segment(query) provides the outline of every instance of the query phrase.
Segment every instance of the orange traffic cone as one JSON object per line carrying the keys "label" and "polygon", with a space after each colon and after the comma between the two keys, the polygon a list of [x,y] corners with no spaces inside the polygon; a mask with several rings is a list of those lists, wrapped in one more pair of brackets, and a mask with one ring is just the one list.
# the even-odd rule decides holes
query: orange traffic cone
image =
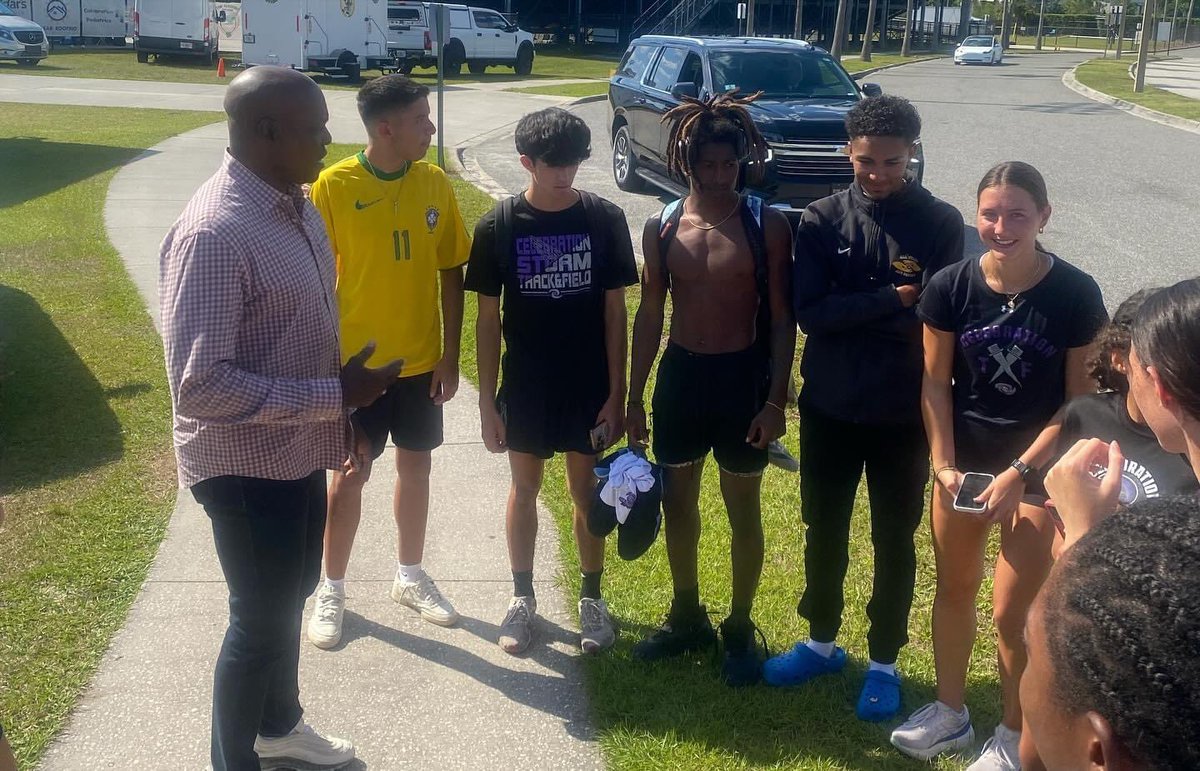
{"label": "orange traffic cone", "polygon": [[224,78],[226,75],[225,61],[223,57],[218,59],[217,74],[218,78]]}

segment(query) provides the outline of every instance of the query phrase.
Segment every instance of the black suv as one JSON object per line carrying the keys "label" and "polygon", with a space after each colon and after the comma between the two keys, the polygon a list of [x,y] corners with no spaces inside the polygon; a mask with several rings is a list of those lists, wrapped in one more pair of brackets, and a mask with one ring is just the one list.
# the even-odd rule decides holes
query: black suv
{"label": "black suv", "polygon": [[[762,95],[747,108],[770,147],[767,175],[757,194],[792,217],[798,217],[808,203],[848,187],[853,179],[852,167],[844,151],[848,140],[844,125],[845,114],[861,98],[881,93],[878,84],[858,84],[828,52],[802,41],[758,38],[643,36],[632,41],[609,85],[610,128],[614,176],[621,190],[638,191],[646,182],[674,194],[686,195],[687,181],[669,177],[664,153],[669,131],[660,118],[681,102],[681,97],[700,97],[738,89],[743,96],[761,91]],[[923,158],[919,150],[911,171],[919,180],[923,175]]]}

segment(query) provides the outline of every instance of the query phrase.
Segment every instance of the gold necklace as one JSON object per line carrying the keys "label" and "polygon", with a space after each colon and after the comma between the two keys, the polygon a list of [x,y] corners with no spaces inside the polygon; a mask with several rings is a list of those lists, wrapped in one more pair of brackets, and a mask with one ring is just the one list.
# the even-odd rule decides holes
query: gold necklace
{"label": "gold necklace", "polygon": [[394,217],[398,212],[398,205],[403,181],[407,176],[412,164],[410,161],[405,161],[398,173],[398,177],[394,180],[387,181],[399,181],[402,185],[397,185],[395,195],[389,194],[389,188],[385,181],[384,176],[371,162],[364,151],[360,155],[361,161],[381,189],[385,197],[392,201]]}
{"label": "gold necklace", "polygon": [[740,196],[735,203],[734,207],[725,217],[715,224],[711,225],[702,225],[697,222],[693,213],[688,213],[688,218],[693,227],[701,230],[708,231],[714,230],[722,225],[732,217],[741,208],[741,202]]}

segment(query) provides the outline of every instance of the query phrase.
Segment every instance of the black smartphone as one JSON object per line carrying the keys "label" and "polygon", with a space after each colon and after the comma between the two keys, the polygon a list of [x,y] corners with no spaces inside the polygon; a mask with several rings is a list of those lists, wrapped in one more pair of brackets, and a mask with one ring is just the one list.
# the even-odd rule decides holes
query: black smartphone
{"label": "black smartphone", "polygon": [[974,472],[964,474],[959,490],[954,499],[953,508],[957,511],[968,513],[979,514],[985,512],[987,508],[986,502],[976,502],[975,500],[995,479],[994,475]]}

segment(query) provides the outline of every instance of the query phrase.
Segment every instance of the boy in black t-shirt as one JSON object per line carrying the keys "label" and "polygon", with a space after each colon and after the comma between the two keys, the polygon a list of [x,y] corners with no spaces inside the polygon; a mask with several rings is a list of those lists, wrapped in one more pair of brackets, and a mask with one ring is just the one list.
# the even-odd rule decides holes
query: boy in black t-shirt
{"label": "boy in black t-shirt", "polygon": [[[590,131],[580,117],[553,107],[523,116],[514,135],[521,163],[530,174],[530,184],[522,194],[502,202],[477,224],[466,277],[466,289],[478,293],[477,347],[483,441],[491,452],[507,452],[513,477],[506,513],[506,531],[515,592],[500,628],[498,644],[508,653],[522,653],[530,644],[536,605],[532,576],[537,523],[536,502],[546,461],[559,451],[566,454],[567,481],[574,504],[574,529],[583,575],[579,608],[582,650],[590,653],[609,647],[614,640],[614,628],[600,590],[605,542],[589,533],[586,520],[595,485],[595,456],[623,436],[627,323],[624,290],[638,280],[626,218],[616,205],[572,186],[579,164],[590,156]],[[497,388],[504,337],[503,376]]]}
{"label": "boy in black t-shirt", "polygon": [[955,208],[931,195],[908,171],[922,125],[916,109],[906,100],[890,95],[862,100],[846,118],[855,180],[849,189],[813,203],[804,211],[796,234],[793,292],[797,322],[807,336],[800,368],[805,382],[799,397],[801,502],[806,531],[805,588],[797,611],[810,622],[810,639],[767,662],[763,675],[770,685],[791,686],[843,669],[847,653],[834,642],[842,624],[844,578],[849,562],[849,536],[854,497],[865,470],[869,496],[876,579],[866,613],[871,621],[868,639],[870,662],[856,710],[861,720],[885,721],[899,709],[900,685],[894,662],[908,638],[908,618],[914,591],[916,562],[913,537],[924,511],[924,490],[928,475],[928,447],[920,411],[922,360],[921,325],[914,308],[924,286],[936,271],[963,258],[963,217]]}

